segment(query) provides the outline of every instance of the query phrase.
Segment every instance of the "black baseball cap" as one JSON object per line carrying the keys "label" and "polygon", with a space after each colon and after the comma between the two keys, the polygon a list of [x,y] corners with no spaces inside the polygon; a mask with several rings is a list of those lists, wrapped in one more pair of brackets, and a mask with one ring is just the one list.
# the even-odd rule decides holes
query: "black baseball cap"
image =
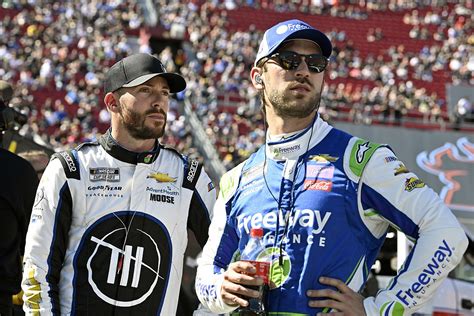
{"label": "black baseball cap", "polygon": [[120,88],[125,87],[134,87],[142,84],[156,76],[162,77],[166,79],[171,93],[180,92],[186,88],[186,81],[181,75],[174,73],[168,73],[159,59],[149,54],[143,53],[138,53],[127,57],[114,64],[106,74],[104,88],[106,93],[115,91]]}

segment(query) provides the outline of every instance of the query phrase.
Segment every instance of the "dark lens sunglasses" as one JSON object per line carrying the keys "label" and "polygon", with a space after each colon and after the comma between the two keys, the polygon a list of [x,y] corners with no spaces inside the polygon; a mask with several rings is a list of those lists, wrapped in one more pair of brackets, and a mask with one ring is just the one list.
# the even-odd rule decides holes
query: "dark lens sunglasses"
{"label": "dark lens sunglasses", "polygon": [[305,55],[290,51],[284,51],[273,54],[268,58],[275,60],[283,69],[288,70],[293,70],[297,69],[303,60],[303,57],[310,71],[316,73],[320,73],[324,71],[328,64],[329,59],[324,56],[320,54],[313,54]]}

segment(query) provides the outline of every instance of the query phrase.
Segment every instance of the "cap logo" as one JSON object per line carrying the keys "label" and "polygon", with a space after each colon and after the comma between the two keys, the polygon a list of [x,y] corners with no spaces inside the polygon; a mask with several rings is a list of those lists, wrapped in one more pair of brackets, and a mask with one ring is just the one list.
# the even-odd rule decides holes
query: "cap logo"
{"label": "cap logo", "polygon": [[288,29],[291,31],[295,31],[307,29],[311,29],[311,27],[305,24],[288,24]]}
{"label": "cap logo", "polygon": [[288,31],[294,32],[295,31],[307,29],[311,29],[311,27],[305,24],[300,23],[298,24],[293,24],[289,23],[291,24],[287,24],[279,26],[276,30],[276,34],[281,35],[287,32]]}
{"label": "cap logo", "polygon": [[288,30],[288,26],[286,25],[282,25],[278,27],[276,31],[277,34],[280,35],[286,33]]}

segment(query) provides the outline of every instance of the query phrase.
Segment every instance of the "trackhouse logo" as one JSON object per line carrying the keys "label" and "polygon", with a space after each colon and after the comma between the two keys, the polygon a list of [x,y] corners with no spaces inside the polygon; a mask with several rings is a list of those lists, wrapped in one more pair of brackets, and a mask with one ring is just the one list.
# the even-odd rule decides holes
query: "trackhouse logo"
{"label": "trackhouse logo", "polygon": [[[144,247],[136,246],[135,255],[132,254],[134,246],[126,245],[124,251],[107,242],[92,236],[91,241],[95,242],[98,247],[102,247],[109,248],[111,252],[107,281],[108,284],[118,284],[117,275],[121,274],[119,285],[125,287],[130,286],[137,289],[140,281],[141,272],[143,267],[150,269],[156,276],[153,281],[152,288],[156,285],[159,277],[158,273],[159,265],[155,268],[147,265],[143,263]],[[149,292],[135,300],[131,301],[117,301],[103,293],[94,281],[92,277],[90,283],[91,281],[95,293],[106,302],[113,305],[125,307],[136,305],[144,301],[152,292]],[[94,272],[90,265],[93,257],[89,257],[87,268],[91,276]],[[156,243],[152,240],[155,246],[155,250],[159,253]],[[129,276],[133,276],[130,283]]]}
{"label": "trackhouse logo", "polygon": [[157,219],[145,213],[128,211],[123,211],[107,215],[96,222],[86,231],[74,259],[75,274],[74,283],[75,288],[73,302],[77,314],[83,314],[92,309],[98,314],[119,314],[125,311],[129,314],[145,315],[152,310],[159,314],[164,297],[170,271],[172,251],[169,233],[163,224]]}

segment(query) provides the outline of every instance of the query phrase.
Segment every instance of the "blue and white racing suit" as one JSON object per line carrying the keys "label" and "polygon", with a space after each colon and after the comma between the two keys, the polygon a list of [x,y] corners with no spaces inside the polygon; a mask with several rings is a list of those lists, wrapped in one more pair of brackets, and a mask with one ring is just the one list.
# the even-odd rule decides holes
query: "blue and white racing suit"
{"label": "blue and white racing suit", "polygon": [[266,250],[261,254],[272,257],[271,280],[272,287],[268,296],[268,309],[272,314],[297,315],[314,315],[323,309],[308,307],[307,290],[328,288],[317,281],[321,275],[342,280],[354,291],[361,291],[384,240],[389,225],[403,232],[416,243],[405,263],[386,289],[381,290],[376,297],[366,298],[363,303],[367,315],[405,315],[413,313],[430,297],[448,273],[459,261],[467,246],[467,239],[457,220],[436,194],[403,165],[388,147],[363,140],[331,127],[318,117],[313,124],[304,130],[283,140],[275,142],[270,141],[247,160],[224,175],[220,184],[220,190],[209,232],[209,239],[198,262],[196,289],[201,302],[214,312],[224,313],[233,311],[236,307],[227,305],[222,301],[220,293],[224,272],[230,263],[236,260],[248,241],[251,227],[263,227]]}

